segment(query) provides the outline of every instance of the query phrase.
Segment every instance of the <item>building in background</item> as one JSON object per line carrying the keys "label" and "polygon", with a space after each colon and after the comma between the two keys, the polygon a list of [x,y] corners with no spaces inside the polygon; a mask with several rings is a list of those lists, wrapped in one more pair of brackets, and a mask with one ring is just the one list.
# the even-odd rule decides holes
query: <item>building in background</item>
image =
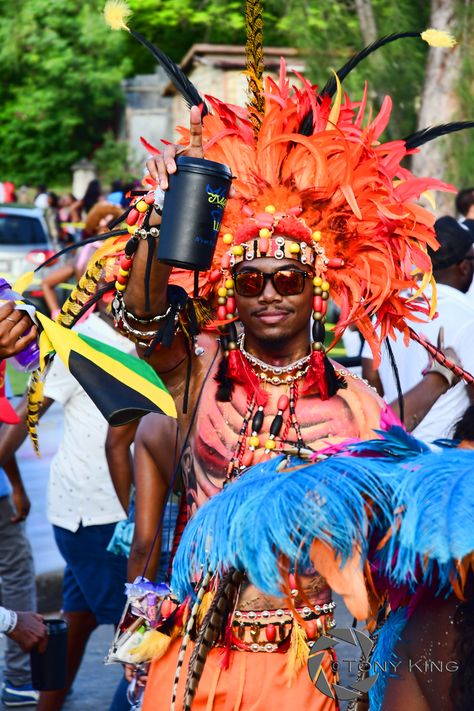
{"label": "building in background", "polygon": [[[132,160],[137,165],[143,165],[149,153],[140,142],[141,135],[158,148],[162,137],[174,142],[177,137],[173,128],[178,125],[188,126],[188,110],[185,103],[165,74],[159,66],[156,72],[150,75],[138,75],[124,82],[124,90],[126,98],[126,106],[120,137],[130,143]],[[202,95],[209,94],[227,103],[244,104],[246,93],[246,80],[242,72],[245,67],[245,51],[243,46],[231,45],[194,44],[182,60],[181,67]],[[265,49],[265,72],[274,76],[278,74],[281,56],[287,61],[289,68],[304,72],[305,62],[294,48],[269,47]]]}

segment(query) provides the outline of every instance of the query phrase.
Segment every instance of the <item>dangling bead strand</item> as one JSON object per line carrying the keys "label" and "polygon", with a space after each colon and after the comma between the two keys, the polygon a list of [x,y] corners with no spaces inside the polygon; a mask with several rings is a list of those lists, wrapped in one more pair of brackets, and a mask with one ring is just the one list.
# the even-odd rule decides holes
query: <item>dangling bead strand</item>
{"label": "dangling bead strand", "polygon": [[139,241],[136,237],[132,236],[126,244],[124,250],[125,254],[121,257],[119,265],[119,272],[116,279],[115,286],[116,291],[123,292],[126,290],[129,278],[130,271],[132,264],[134,255],[137,249]]}
{"label": "dangling bead strand", "polygon": [[229,462],[226,475],[226,479],[229,480],[233,477],[235,469],[240,469],[241,460],[245,444],[245,439],[249,422],[255,407],[255,402],[253,398],[248,400],[247,411],[244,418],[239,434],[238,440],[234,450],[233,456]]}
{"label": "dangling bead strand", "polygon": [[[324,326],[326,320],[327,304],[329,297],[330,284],[319,276],[313,277],[313,305],[312,350],[324,352],[325,327]],[[315,239],[314,234],[312,239]]]}
{"label": "dangling bead strand", "polygon": [[297,383],[292,383],[290,386],[289,403],[289,407],[291,423],[296,434],[297,440],[297,448],[300,449],[304,448],[305,444],[302,436],[301,429],[296,416],[296,404],[298,396],[298,387]]}
{"label": "dangling bead strand", "polygon": [[251,436],[249,439],[249,452],[251,452],[251,457],[250,461],[254,460],[253,459],[255,450],[259,447],[260,443],[259,434],[263,425],[264,419],[263,406],[259,406],[255,415],[252,421],[252,429]]}
{"label": "dangling bead strand", "polygon": [[289,399],[287,395],[280,395],[277,406],[277,414],[270,426],[270,432],[269,437],[265,443],[265,449],[264,453],[267,454],[276,448],[276,438],[280,432],[283,424],[283,414],[289,405]]}

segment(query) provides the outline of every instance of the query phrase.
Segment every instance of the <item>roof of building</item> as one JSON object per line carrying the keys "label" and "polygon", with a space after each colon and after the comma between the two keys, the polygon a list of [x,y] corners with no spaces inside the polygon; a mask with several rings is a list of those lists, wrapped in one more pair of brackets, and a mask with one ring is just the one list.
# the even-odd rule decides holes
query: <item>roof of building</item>
{"label": "roof of building", "polygon": [[[185,73],[189,74],[195,64],[206,65],[222,69],[244,70],[245,66],[245,47],[241,45],[230,45],[198,43],[192,46],[183,58],[180,65]],[[305,62],[301,55],[301,51],[291,47],[266,47],[264,63],[267,70],[278,70],[281,58],[286,59],[290,68],[299,71],[305,71]],[[164,95],[175,94],[176,90],[170,81],[163,90]]]}

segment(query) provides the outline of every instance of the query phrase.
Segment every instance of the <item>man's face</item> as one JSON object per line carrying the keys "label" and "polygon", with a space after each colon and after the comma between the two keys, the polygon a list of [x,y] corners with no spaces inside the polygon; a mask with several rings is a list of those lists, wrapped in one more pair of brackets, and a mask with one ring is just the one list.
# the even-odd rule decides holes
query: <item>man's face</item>
{"label": "man's face", "polygon": [[309,275],[304,280],[304,285],[302,293],[294,295],[287,295],[279,293],[270,279],[265,279],[264,287],[261,293],[255,296],[243,296],[235,290],[235,297],[239,316],[248,335],[253,335],[256,339],[266,342],[276,342],[293,338],[296,334],[308,329],[312,310],[312,299],[313,295],[312,278],[313,274],[310,266],[301,264],[298,260],[284,259],[277,259],[268,257],[241,262],[236,268],[234,274],[249,271],[261,271],[267,276],[279,270],[298,270]]}

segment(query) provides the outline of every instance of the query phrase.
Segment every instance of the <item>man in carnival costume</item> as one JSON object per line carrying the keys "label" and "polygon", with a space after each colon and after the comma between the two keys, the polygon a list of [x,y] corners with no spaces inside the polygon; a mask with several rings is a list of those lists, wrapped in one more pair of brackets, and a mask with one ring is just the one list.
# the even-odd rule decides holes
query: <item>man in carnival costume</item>
{"label": "man in carnival costume", "polygon": [[[368,439],[381,422],[382,402],[363,382],[331,363],[326,354],[324,325],[328,298],[334,298],[342,312],[335,337],[355,321],[378,359],[380,341],[397,330],[411,336],[408,320],[426,319],[435,312],[428,300],[421,303],[399,294],[420,295],[432,277],[427,247],[436,247],[432,215],[415,203],[424,190],[451,188],[432,178],[416,178],[399,163],[416,148],[439,134],[435,129],[383,145],[378,139],[389,121],[391,102],[387,96],[376,119],[364,122],[367,93],[356,104],[342,93],[340,82],[371,50],[401,37],[420,37],[419,33],[406,33],[383,39],[348,63],[320,90],[300,78],[300,88],[291,88],[283,61],[278,82],[262,76],[261,15],[258,3],[247,4],[247,70],[250,92],[247,108],[226,105],[212,97],[202,97],[171,61],[125,23],[128,13],[121,2],[108,5],[108,20],[114,28],[124,28],[150,49],[192,107],[190,130],[182,130],[182,145],[168,147],[148,162],[148,190],[136,200],[127,217],[131,237],[116,285],[115,313],[118,326],[137,342],[139,350],[163,379],[177,402],[182,471],[189,515],[248,467],[282,452],[327,449],[346,439]],[[333,605],[326,582],[309,568],[298,582],[289,570],[283,588],[293,595],[295,614],[282,606],[282,597],[264,594],[232,568],[221,580],[198,568],[194,571],[198,595],[186,625],[189,601],[175,607],[176,625],[167,624],[167,636],[159,634],[142,709],[175,708],[238,709],[335,708],[335,701],[316,692],[304,668],[309,642],[333,627]],[[185,304],[181,308],[168,284],[179,283],[181,277],[155,258],[157,228],[154,188],[166,189],[178,154],[227,163],[235,177],[232,196],[223,215],[213,267],[199,279],[199,294],[217,306],[213,322],[204,323],[198,341],[189,339]],[[421,37],[450,47],[445,34],[427,30]],[[323,661],[324,672],[331,678],[329,653]],[[412,271],[414,265],[424,274],[421,285]],[[189,667],[186,681],[179,673],[183,663]],[[244,327],[238,337],[236,319]],[[220,328],[219,340],[211,332]]]}
{"label": "man in carnival costume", "polygon": [[[433,178],[418,179],[399,164],[410,152],[440,133],[436,129],[386,144],[378,142],[389,118],[391,101],[387,96],[376,119],[364,122],[367,92],[357,104],[342,93],[340,82],[365,56],[390,40],[421,35],[413,32],[390,36],[371,46],[339,70],[320,91],[301,78],[301,89],[291,88],[283,62],[278,82],[262,76],[261,9],[257,2],[247,5],[249,104],[244,110],[201,95],[164,54],[126,25],[127,10],[123,3],[111,2],[107,14],[113,27],[127,29],[157,57],[191,106],[191,130],[183,130],[181,147],[170,146],[149,162],[148,188],[127,211],[130,238],[121,261],[114,303],[116,322],[165,381],[177,404],[183,478],[189,515],[250,466],[283,452],[327,449],[346,439],[368,439],[381,422],[382,402],[363,382],[334,365],[326,355],[325,319],[328,297],[334,298],[342,312],[335,337],[355,321],[378,358],[380,340],[397,330],[411,336],[408,320],[428,318],[435,306],[399,295],[403,291],[418,296],[432,277],[427,248],[436,246],[432,215],[415,203],[424,190],[449,188]],[[323,578],[307,566],[304,577],[287,571],[281,595],[263,593],[232,567],[221,579],[198,567],[193,572],[198,597],[192,609],[177,572],[174,593],[184,600],[174,602],[162,633],[158,633],[143,706],[145,711],[173,707],[219,709],[335,708],[335,701],[316,692],[305,670],[309,644],[334,625],[330,591]],[[223,218],[212,268],[198,279],[199,298],[187,299],[176,285],[189,286],[189,278],[156,261],[155,188],[167,189],[167,174],[176,171],[175,157],[178,152],[227,164],[236,178]],[[444,34],[428,30],[422,38],[450,46]],[[294,612],[281,604],[284,591],[293,601]],[[212,320],[203,305],[203,298],[217,308]],[[330,654],[323,661],[324,673],[332,679]],[[421,285],[412,271],[413,264],[424,274]],[[189,667],[186,681],[178,674],[184,662]],[[238,338],[235,322],[238,318],[244,327]],[[273,505],[270,497],[260,503],[264,509]]]}

